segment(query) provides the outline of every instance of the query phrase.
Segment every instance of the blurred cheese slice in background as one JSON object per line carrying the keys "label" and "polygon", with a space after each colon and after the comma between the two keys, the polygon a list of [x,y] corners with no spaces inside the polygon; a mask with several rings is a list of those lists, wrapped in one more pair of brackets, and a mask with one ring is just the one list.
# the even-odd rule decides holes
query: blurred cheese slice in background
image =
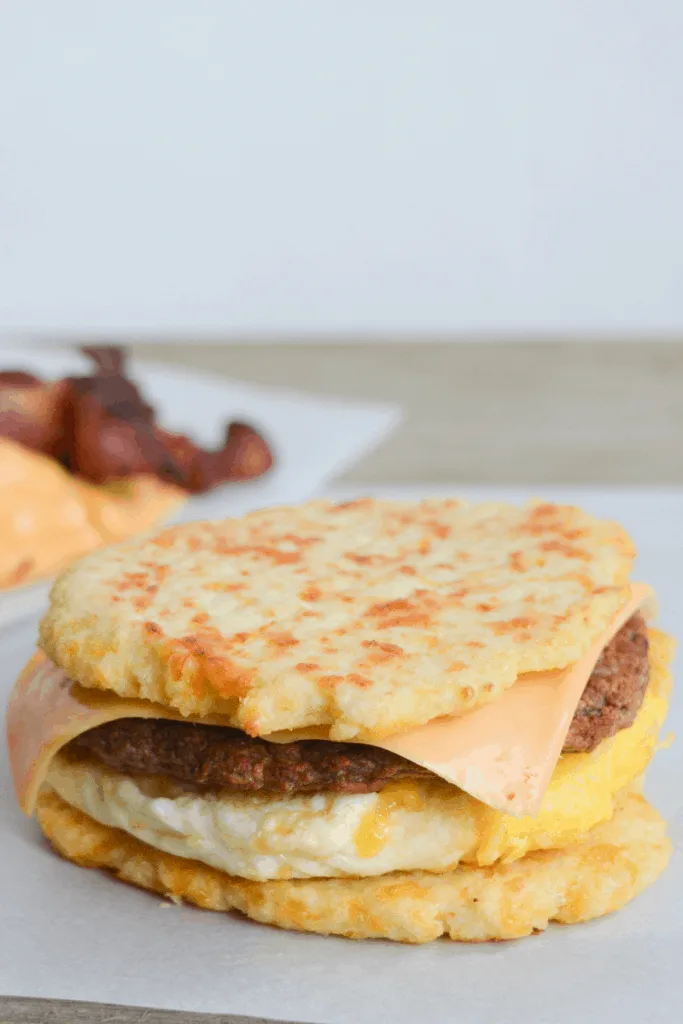
{"label": "blurred cheese slice in background", "polygon": [[61,571],[72,561],[103,545],[116,542],[152,527],[170,515],[186,498],[185,491],[149,476],[139,476],[98,487],[77,479],[52,458],[31,451],[7,439],[0,440],[0,590],[22,586]]}

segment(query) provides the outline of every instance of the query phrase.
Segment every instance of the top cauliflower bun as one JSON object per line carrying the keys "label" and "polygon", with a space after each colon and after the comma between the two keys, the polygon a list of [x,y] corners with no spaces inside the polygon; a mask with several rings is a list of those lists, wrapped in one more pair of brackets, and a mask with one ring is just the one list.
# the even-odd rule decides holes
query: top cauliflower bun
{"label": "top cauliflower bun", "polygon": [[219,523],[189,523],[86,557],[56,582],[39,640],[48,657],[82,685],[155,701],[192,717],[215,715],[252,735],[323,726],[321,734],[337,741],[378,738],[492,701],[522,673],[565,667],[581,658],[626,600],[634,550],[621,526],[594,518],[576,508],[534,503],[523,508],[449,500],[408,503],[366,499],[338,505],[323,501],[262,511]]}

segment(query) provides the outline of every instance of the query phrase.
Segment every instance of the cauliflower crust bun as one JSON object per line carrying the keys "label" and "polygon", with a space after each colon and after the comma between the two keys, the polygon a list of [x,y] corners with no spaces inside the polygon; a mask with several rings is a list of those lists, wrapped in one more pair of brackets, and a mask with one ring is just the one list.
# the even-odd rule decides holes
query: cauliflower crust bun
{"label": "cauliflower crust bun", "polygon": [[312,726],[326,726],[331,739],[346,741],[384,736],[491,702],[522,673],[562,668],[580,659],[625,601],[634,548],[622,528],[569,507],[538,503],[521,508],[503,504],[470,505],[453,499],[406,503],[368,499],[337,505],[322,501],[256,512],[239,519],[174,526],[146,539],[126,542],[81,560],[53,586],[49,611],[40,628],[40,645],[52,661],[83,685],[168,705],[188,716],[222,715],[231,724],[253,736]]}

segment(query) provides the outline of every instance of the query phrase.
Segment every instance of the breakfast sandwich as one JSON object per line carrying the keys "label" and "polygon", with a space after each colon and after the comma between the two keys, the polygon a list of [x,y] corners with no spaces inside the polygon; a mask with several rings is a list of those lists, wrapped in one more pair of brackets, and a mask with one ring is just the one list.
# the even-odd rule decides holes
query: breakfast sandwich
{"label": "breakfast sandwich", "polygon": [[15,684],[7,715],[9,754],[19,802],[61,854],[82,866],[108,869],[124,881],[213,910],[238,910],[261,922],[304,931],[421,943],[445,935],[462,942],[517,938],[545,928],[552,921],[575,924],[618,910],[658,878],[671,855],[664,821],[641,794],[643,775],[655,751],[667,710],[673,641],[650,624],[655,612],[652,588],[630,581],[635,549],[622,528],[571,507],[535,502],[523,507],[437,499],[413,503],[364,499],[340,505],[322,501],[254,512],[240,519],[179,525],[88,555],[58,579],[40,629],[38,651]]}

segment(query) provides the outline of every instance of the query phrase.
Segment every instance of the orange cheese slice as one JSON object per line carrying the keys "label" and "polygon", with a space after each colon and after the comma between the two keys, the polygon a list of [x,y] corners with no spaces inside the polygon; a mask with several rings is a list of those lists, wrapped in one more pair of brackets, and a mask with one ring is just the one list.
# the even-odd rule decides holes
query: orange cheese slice
{"label": "orange cheese slice", "polygon": [[646,584],[632,584],[630,599],[581,660],[565,669],[523,675],[494,702],[460,716],[437,719],[420,727],[383,740],[383,747],[430,770],[490,806],[513,815],[536,815],[558,761],[577,705],[603,649],[634,613],[641,608],[652,618],[655,611],[654,592]]}
{"label": "orange cheese slice", "polygon": [[[557,763],[577,704],[603,648],[638,608],[654,613],[654,593],[648,585],[633,584],[630,599],[582,659],[565,670],[524,675],[492,703],[461,716],[437,719],[411,731],[383,739],[378,745],[424,767],[488,805],[514,815],[536,815]],[[175,711],[149,701],[123,699],[111,693],[80,687],[38,651],[21,673],[11,694],[6,716],[7,738],[11,768],[20,807],[32,815],[36,798],[54,755],[76,736],[105,723],[129,717],[189,721]],[[324,731],[318,729],[268,735],[271,742],[288,742],[308,738],[325,738]],[[229,720],[211,715],[200,720],[206,724],[229,726]]]}
{"label": "orange cheese slice", "polygon": [[[10,696],[6,716],[6,733],[10,765],[19,804],[28,815],[32,814],[38,792],[54,756],[74,738],[105,723],[126,718],[149,718],[183,721],[191,720],[167,708],[149,701],[121,698],[109,692],[83,688],[72,681],[38,649],[25,667],[16,682]],[[228,726],[228,722],[216,715],[200,719],[205,724]]]}

